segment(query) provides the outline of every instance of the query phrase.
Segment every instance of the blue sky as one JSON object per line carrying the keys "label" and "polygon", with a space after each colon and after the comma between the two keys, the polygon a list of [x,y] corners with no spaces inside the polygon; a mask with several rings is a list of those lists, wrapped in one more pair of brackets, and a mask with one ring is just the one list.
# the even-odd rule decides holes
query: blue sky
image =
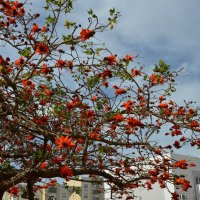
{"label": "blue sky", "polygon": [[[118,22],[113,31],[108,31],[103,33],[95,34],[95,38],[100,42],[105,42],[107,47],[113,52],[121,56],[128,54],[136,55],[139,54],[139,62],[145,65],[147,69],[150,68],[161,59],[165,60],[173,69],[184,68],[177,80],[177,91],[172,97],[177,103],[182,104],[184,100],[195,100],[199,105],[200,95],[200,55],[200,28],[199,26],[200,14],[199,10],[200,6],[200,0],[164,0],[153,0],[149,1],[145,0],[87,0],[82,1],[78,0],[74,2],[74,8],[71,13],[66,16],[67,19],[82,24],[82,27],[87,27],[88,23],[87,19],[88,17],[87,10],[92,9],[98,15],[100,22],[105,22],[108,17],[108,13],[109,9],[114,7],[122,14]],[[35,2],[39,10],[42,2]],[[193,150],[189,152],[194,155],[199,151]],[[186,154],[187,149],[181,151]],[[63,27],[61,20],[59,25]]]}
{"label": "blue sky", "polygon": [[[107,11],[114,6],[121,14],[118,24],[115,27],[113,31],[95,35],[96,39],[104,43],[115,53],[122,56],[126,54],[139,55],[140,57],[139,61],[146,66],[150,68],[161,59],[165,60],[173,69],[184,68],[177,80],[177,91],[172,97],[177,103],[182,104],[184,100],[195,100],[199,105],[200,95],[200,29],[199,25],[200,15],[199,9],[200,5],[200,0],[169,0],[165,1],[161,0],[153,0],[149,1],[143,0],[103,0],[99,1],[85,0],[75,2],[72,18],[84,24],[87,22],[87,11],[91,8],[96,12],[100,19],[105,20],[107,19]],[[187,147],[176,152],[184,154],[188,154],[192,155],[199,156],[199,150],[191,149]],[[163,143],[167,138],[160,138]]]}
{"label": "blue sky", "polygon": [[[123,56],[127,54],[138,55],[140,57],[138,61],[145,65],[147,69],[150,68],[161,59],[165,60],[173,69],[184,68],[177,80],[177,90],[172,98],[181,105],[184,99],[187,100],[195,100],[199,105],[200,95],[200,44],[200,29],[199,25],[200,17],[200,11],[199,13],[200,4],[200,0],[164,0],[153,0],[149,1],[145,0],[78,0],[74,2],[74,8],[71,14],[67,14],[66,18],[81,24],[87,28],[88,23],[87,19],[88,17],[87,10],[92,9],[99,16],[100,22],[105,22],[108,17],[108,13],[109,9],[114,7],[122,14],[114,30],[101,33],[95,34],[95,38],[100,42],[105,42],[107,47],[114,53]],[[34,7],[39,10],[41,9],[42,0],[34,2]],[[60,20],[60,27],[64,29],[63,24]],[[196,150],[190,153],[195,154]],[[41,15],[45,15],[45,13],[41,13]]]}
{"label": "blue sky", "polygon": [[[198,26],[200,18],[200,14],[199,10],[200,4],[200,0],[169,0],[165,1],[161,0],[153,0],[149,1],[143,0],[83,0],[85,1],[78,0],[74,2],[74,8],[71,14],[67,14],[66,18],[81,24],[87,27],[88,23],[87,19],[88,17],[87,10],[92,8],[99,17],[100,22],[106,22],[108,15],[108,9],[115,7],[121,14],[121,16],[118,23],[112,31],[96,34],[95,37],[99,42],[105,42],[107,47],[112,50],[112,52],[122,56],[128,53],[135,55],[139,54],[140,58],[139,61],[147,67],[151,67],[161,59],[165,60],[173,69],[185,68],[178,79],[177,93],[174,98],[181,103],[182,99],[199,101],[200,94],[200,77],[200,68],[200,27]],[[39,10],[41,7],[41,1],[33,3],[36,4]],[[60,24],[64,31],[63,20]]]}

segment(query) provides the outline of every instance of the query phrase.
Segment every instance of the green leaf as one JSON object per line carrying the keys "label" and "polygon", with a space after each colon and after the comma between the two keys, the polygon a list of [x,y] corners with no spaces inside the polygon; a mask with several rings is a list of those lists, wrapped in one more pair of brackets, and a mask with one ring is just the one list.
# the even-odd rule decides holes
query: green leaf
{"label": "green leaf", "polygon": [[30,56],[31,52],[31,47],[28,47],[23,50],[20,50],[18,53],[23,56],[26,57]]}
{"label": "green leaf", "polygon": [[64,27],[65,25],[67,29],[71,29],[70,28],[74,23],[68,21],[70,20],[66,20],[65,23]]}
{"label": "green leaf", "polygon": [[88,9],[88,14],[91,15],[93,15],[93,10],[91,8],[89,11]]}
{"label": "green leaf", "polygon": [[116,11],[115,8],[113,8],[109,10],[110,15],[113,16],[114,15]]}

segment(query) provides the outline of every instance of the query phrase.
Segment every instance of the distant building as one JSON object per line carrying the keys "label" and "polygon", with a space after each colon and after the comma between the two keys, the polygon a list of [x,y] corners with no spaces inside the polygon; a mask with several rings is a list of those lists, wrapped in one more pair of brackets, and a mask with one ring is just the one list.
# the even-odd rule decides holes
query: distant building
{"label": "distant building", "polygon": [[[87,177],[84,177],[85,182],[78,180],[73,180],[69,181],[66,183],[67,187],[65,187],[57,183],[55,186],[50,186],[50,187],[46,189],[38,190],[36,194],[35,195],[35,200],[104,200],[104,194],[103,190],[104,190],[103,184],[98,184],[94,182],[89,182],[93,180],[92,179]],[[26,193],[25,191],[21,191],[18,197],[15,197],[7,193],[4,195],[3,200],[23,200],[27,199],[26,197]],[[20,187],[23,188],[25,187]]]}
{"label": "distant building", "polygon": [[[200,158],[188,156],[173,153],[168,156],[172,158],[170,159],[175,161],[182,160],[186,160],[186,161],[195,163],[197,165],[194,167],[190,167],[187,169],[179,169],[181,168],[172,169],[172,173],[176,175],[184,175],[185,178],[190,181],[191,188],[190,188],[185,192],[180,188],[179,188],[172,184],[167,185],[171,192],[177,192],[179,195],[179,200],[200,200]],[[148,190],[145,188],[138,188],[133,190],[134,196],[137,196],[133,199],[135,200],[171,200],[171,195],[167,188],[161,189],[159,185],[157,183],[152,186],[153,190]],[[105,200],[110,199],[108,200],[112,199],[115,200],[117,196],[113,195],[113,198],[110,198],[111,194],[111,192],[109,192],[106,196]],[[127,196],[123,195],[123,200],[127,199]]]}

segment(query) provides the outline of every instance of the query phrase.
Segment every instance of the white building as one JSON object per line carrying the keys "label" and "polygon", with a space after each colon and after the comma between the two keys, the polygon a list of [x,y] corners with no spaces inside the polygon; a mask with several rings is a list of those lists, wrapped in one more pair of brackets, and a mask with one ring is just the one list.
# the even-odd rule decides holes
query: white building
{"label": "white building", "polygon": [[[182,200],[200,200],[200,158],[188,156],[172,153],[170,156],[172,160],[178,161],[179,160],[186,160],[186,161],[195,163],[197,165],[194,167],[190,167],[187,169],[183,169],[177,168],[172,170],[172,173],[178,175],[184,175],[184,179],[185,178],[190,181],[191,188],[190,188],[185,192],[180,189],[176,187],[172,184],[168,184],[168,188],[173,192],[177,192],[179,195],[179,199]],[[134,193],[137,197],[136,200],[152,200],[156,199],[157,200],[171,200],[171,195],[167,189],[166,188],[162,189],[161,189],[158,184],[155,184],[151,187],[153,188],[152,190],[148,190],[143,188],[136,189]]]}
{"label": "white building", "polygon": [[[134,197],[134,200],[171,200],[171,195],[168,189],[172,192],[177,192],[179,195],[179,200],[200,200],[200,158],[183,155],[172,153],[167,156],[172,158],[170,159],[175,161],[182,160],[186,160],[186,161],[195,163],[197,165],[194,167],[190,167],[187,169],[183,169],[177,168],[172,170],[172,173],[176,175],[183,175],[186,179],[190,181],[191,188],[190,188],[185,192],[180,188],[176,187],[172,184],[167,184],[168,190],[167,188],[161,189],[158,183],[152,185],[153,190],[148,190],[145,188],[138,188],[133,190]],[[115,194],[111,195],[110,186],[109,188],[107,184],[104,189],[108,191],[106,192],[105,190],[105,200],[110,200],[110,199],[114,200],[116,199],[116,195]],[[126,200],[128,195],[123,195],[122,200]],[[127,199],[133,199],[131,196]]]}

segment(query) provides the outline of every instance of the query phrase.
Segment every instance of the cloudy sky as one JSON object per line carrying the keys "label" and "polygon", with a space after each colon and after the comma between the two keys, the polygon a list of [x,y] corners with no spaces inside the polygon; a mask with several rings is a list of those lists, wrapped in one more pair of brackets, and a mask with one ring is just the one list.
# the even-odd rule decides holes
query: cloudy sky
{"label": "cloudy sky", "polygon": [[[125,54],[139,55],[139,62],[150,68],[161,59],[165,60],[173,69],[178,69],[183,67],[184,69],[177,80],[177,90],[172,98],[180,104],[185,100],[195,100],[199,105],[200,103],[200,52],[200,28],[199,24],[200,20],[200,11],[199,13],[200,4],[200,0],[150,0],[152,1],[144,0],[75,0],[73,12],[65,16],[71,21],[78,22],[87,28],[88,23],[87,18],[88,17],[87,10],[92,9],[98,15],[101,22],[105,22],[108,17],[108,13],[109,9],[114,7],[122,14],[114,30],[103,33],[95,34],[95,38],[100,42],[105,42],[107,47],[112,50],[112,52],[122,56],[127,55]],[[35,5],[40,10],[42,2],[36,0]],[[195,155],[199,151],[192,151],[191,154]],[[59,25],[63,27],[63,23]]]}
{"label": "cloudy sky", "polygon": [[[200,28],[199,24],[200,18],[200,11],[199,13],[200,4],[200,0],[166,0],[153,0],[149,1],[143,0],[100,0],[85,0],[83,5],[83,1],[79,1],[75,2],[75,8],[73,11],[73,19],[77,20],[84,24],[87,19],[87,12],[91,7],[103,21],[107,18],[107,11],[111,8],[115,7],[122,14],[117,25],[113,31],[102,34],[96,35],[96,38],[103,42],[115,53],[122,56],[126,54],[139,55],[140,57],[139,61],[147,67],[151,67],[161,59],[165,60],[172,68],[177,69],[183,67],[184,69],[177,81],[177,91],[172,98],[181,104],[184,100],[195,100],[199,105],[200,101]],[[200,156],[199,150],[190,149],[190,155]],[[179,153],[188,154],[187,152],[189,147],[187,147],[178,151]],[[165,140],[165,138],[160,140]]]}
{"label": "cloudy sky", "polygon": [[199,13],[200,4],[200,0],[169,0],[165,1],[161,0],[153,0],[149,1],[143,0],[100,0],[85,0],[83,1],[75,1],[75,8],[73,12],[74,16],[73,18],[83,23],[87,21],[87,15],[86,11],[92,8],[98,15],[101,19],[105,19],[108,10],[113,7],[120,11],[122,16],[119,20],[118,24],[113,31],[104,33],[103,35],[97,35],[96,38],[106,42],[106,45],[114,52],[120,55],[124,55],[128,53],[135,55],[137,54],[141,57],[139,61],[148,67],[153,65],[158,62],[159,59],[163,59],[174,68],[184,67],[184,70],[178,80],[177,92],[174,98],[181,103],[183,99],[199,101],[200,97],[200,69],[200,29],[199,25],[200,17],[200,11]]}

